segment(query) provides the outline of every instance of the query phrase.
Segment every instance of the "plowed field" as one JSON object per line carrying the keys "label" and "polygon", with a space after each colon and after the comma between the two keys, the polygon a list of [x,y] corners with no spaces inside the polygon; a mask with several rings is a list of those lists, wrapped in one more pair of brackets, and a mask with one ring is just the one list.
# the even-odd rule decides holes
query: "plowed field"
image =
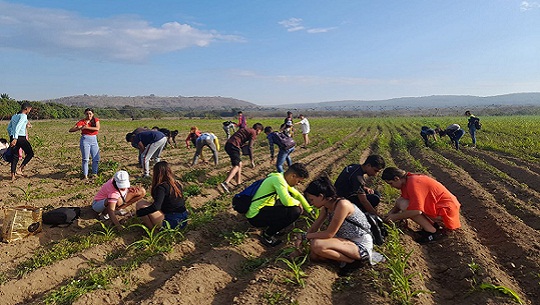
{"label": "plowed field", "polygon": [[[77,135],[66,132],[74,122],[60,121],[35,122],[29,132],[36,156],[27,167],[27,176],[10,183],[8,166],[4,162],[0,174],[0,204],[4,207],[28,204],[44,208],[67,206],[82,206],[82,217],[72,225],[64,228],[44,226],[43,232],[19,241],[0,244],[0,304],[314,304],[400,304],[399,294],[391,289],[393,280],[385,263],[357,271],[350,277],[338,278],[336,265],[307,262],[300,267],[305,273],[305,286],[290,282],[290,269],[277,257],[286,257],[287,244],[269,249],[258,243],[258,232],[230,207],[231,195],[223,193],[217,186],[224,178],[230,167],[228,157],[222,148],[218,167],[205,164],[189,167],[195,149],[185,149],[184,139],[190,126],[195,125],[204,131],[212,131],[225,142],[220,120],[168,120],[158,121],[102,121],[99,143],[101,150],[101,175],[88,181],[80,180],[80,155]],[[381,154],[389,166],[396,166],[409,171],[429,174],[445,185],[462,203],[462,227],[439,242],[421,246],[413,241],[414,223],[399,223],[401,243],[410,257],[407,262],[411,291],[424,292],[412,298],[411,304],[516,304],[518,300],[508,294],[515,293],[524,304],[540,304],[540,156],[537,152],[539,120],[535,118],[486,118],[478,135],[478,147],[472,149],[470,137],[465,134],[461,151],[453,150],[446,139],[441,139],[429,148],[425,147],[419,135],[420,126],[457,122],[466,127],[466,117],[454,118],[418,118],[350,119],[312,118],[311,145],[306,149],[297,148],[292,155],[293,161],[306,163],[312,178],[325,171],[334,179],[347,164],[361,162],[370,154]],[[127,246],[146,235],[140,228],[131,227],[107,237],[89,206],[100,185],[118,169],[128,169],[134,182],[148,187],[149,181],[140,178],[141,172],[136,163],[138,153],[124,140],[125,134],[138,126],[155,126],[181,130],[177,148],[167,147],[161,158],[168,161],[189,195],[187,202],[191,214],[190,221],[181,238],[165,251],[126,250]],[[256,168],[243,167],[244,186],[270,173],[275,167],[270,161],[266,138],[260,134],[255,151]],[[384,194],[381,211],[389,210],[398,193],[376,177],[370,184]],[[519,129],[505,130],[506,126],[519,120],[528,124],[528,133],[518,134]],[[257,121],[276,128],[282,119],[250,119],[249,124]],[[136,218],[122,217],[126,226],[137,222]],[[296,223],[297,228],[306,229],[305,219]],[[299,133],[295,138],[299,145],[303,141]],[[5,130],[7,122],[1,122],[0,129]],[[204,149],[206,159],[212,154]],[[486,289],[482,283],[493,284]],[[383,245],[379,252],[387,253]]]}

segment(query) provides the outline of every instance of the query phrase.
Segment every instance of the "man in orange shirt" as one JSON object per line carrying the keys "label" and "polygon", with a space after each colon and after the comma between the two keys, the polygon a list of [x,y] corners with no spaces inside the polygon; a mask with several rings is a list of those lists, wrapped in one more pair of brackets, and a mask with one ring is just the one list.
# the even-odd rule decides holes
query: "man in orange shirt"
{"label": "man in orange shirt", "polygon": [[443,185],[435,179],[425,175],[408,173],[400,169],[393,167],[389,167],[384,170],[382,174],[382,179],[395,188],[401,190],[401,197],[396,201],[396,205],[388,214],[385,219],[387,221],[394,221],[410,218],[424,229],[420,232],[420,237],[416,241],[422,244],[437,240],[443,236],[441,227],[434,221],[442,221],[445,227],[452,230],[460,227],[460,220],[459,216],[460,204],[456,197]]}

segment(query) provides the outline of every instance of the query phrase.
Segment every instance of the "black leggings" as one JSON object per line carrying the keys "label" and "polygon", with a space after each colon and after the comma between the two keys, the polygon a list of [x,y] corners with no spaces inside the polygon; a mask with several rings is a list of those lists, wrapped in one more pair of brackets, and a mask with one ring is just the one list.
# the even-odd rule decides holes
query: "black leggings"
{"label": "black leggings", "polygon": [[301,214],[301,208],[297,206],[288,207],[281,205],[277,206],[269,206],[262,208],[256,216],[252,218],[248,218],[249,223],[255,227],[261,228],[262,227],[267,227],[265,233],[269,236],[273,236],[278,232],[291,224],[298,219]]}
{"label": "black leggings", "polygon": [[23,150],[25,154],[25,157],[21,165],[22,166],[24,166],[33,158],[34,154],[31,144],[28,141],[25,136],[19,136],[17,139],[16,145],[12,148],[14,157],[11,163],[11,174],[16,173],[16,170],[19,159],[19,148]]}

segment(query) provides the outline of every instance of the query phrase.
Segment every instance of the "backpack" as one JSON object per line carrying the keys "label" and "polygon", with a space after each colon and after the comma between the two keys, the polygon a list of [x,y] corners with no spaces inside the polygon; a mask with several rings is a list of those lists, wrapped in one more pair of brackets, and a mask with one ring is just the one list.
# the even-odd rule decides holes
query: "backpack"
{"label": "backpack", "polygon": [[[372,236],[374,244],[380,246],[384,243],[384,239],[388,236],[388,232],[384,224],[383,220],[378,216],[370,213],[364,213],[370,225],[370,235]],[[345,217],[345,221],[346,221],[355,225],[365,230],[367,229],[355,222]]]}
{"label": "backpack", "polygon": [[281,148],[287,150],[288,150],[294,147],[296,144],[293,138],[289,136],[283,132],[276,132],[277,135],[279,139],[279,143],[275,143]]}
{"label": "backpack", "polygon": [[55,227],[61,225],[67,225],[67,226],[71,225],[74,221],[80,217],[81,210],[80,207],[60,207],[44,213],[43,212],[42,219],[43,223],[51,225],[51,227]]}
{"label": "backpack", "polygon": [[247,213],[250,207],[252,202],[268,197],[276,193],[275,192],[265,195],[255,199],[253,197],[259,188],[262,183],[265,179],[261,179],[256,181],[239,193],[234,196],[232,200],[232,205],[234,210],[239,213],[243,214]]}
{"label": "backpack", "polygon": [[476,118],[476,120],[474,120],[474,125],[477,130],[480,130],[482,126],[482,125],[479,118]]}
{"label": "backpack", "polygon": [[367,219],[371,226],[371,236],[372,234],[374,244],[380,246],[384,243],[384,239],[388,236],[388,232],[385,226],[383,221],[379,216],[369,213],[365,213]]}
{"label": "backpack", "polygon": [[13,153],[14,149],[11,147],[9,147],[3,152],[1,156],[3,160],[9,163],[11,163],[15,156],[14,151]]}

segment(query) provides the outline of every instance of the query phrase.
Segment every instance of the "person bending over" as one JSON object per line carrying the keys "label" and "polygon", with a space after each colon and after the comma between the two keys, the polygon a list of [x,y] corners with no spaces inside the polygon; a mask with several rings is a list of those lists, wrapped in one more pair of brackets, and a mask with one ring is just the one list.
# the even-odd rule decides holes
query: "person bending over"
{"label": "person bending over", "polygon": [[132,187],[130,184],[128,172],[122,170],[120,171],[116,172],[112,179],[103,184],[97,194],[96,194],[92,203],[92,209],[99,214],[100,214],[104,220],[110,219],[118,230],[123,228],[116,216],[116,212],[121,215],[125,213],[125,208],[134,203],[142,199],[146,194],[145,188],[139,187]]}
{"label": "person bending over", "polygon": [[382,174],[382,179],[394,188],[401,190],[401,198],[398,198],[394,207],[385,217],[385,221],[391,221],[393,222],[404,219],[411,219],[422,228],[416,241],[421,244],[437,240],[443,237],[443,230],[436,221],[441,221],[447,229],[453,230],[460,228],[460,204],[458,200],[446,187],[436,180],[426,175],[409,173],[394,167],[389,167],[384,170]]}
{"label": "person bending over", "polygon": [[[319,216],[308,230],[307,233],[302,235],[302,239],[307,239],[310,243],[310,258],[315,261],[323,261],[330,260],[340,262],[341,266],[339,273],[343,275],[363,265],[364,261],[370,261],[373,254],[373,239],[370,233],[370,225],[364,213],[355,205],[348,200],[338,196],[335,188],[330,180],[326,175],[322,175],[310,183],[306,188],[304,192],[305,196],[314,207],[320,210]],[[325,223],[328,224],[322,229]]]}
{"label": "person bending over", "polygon": [[385,160],[379,155],[369,155],[362,165],[358,164],[351,164],[344,168],[334,183],[338,196],[346,198],[354,204],[358,206],[363,212],[368,212],[375,215],[378,215],[376,208],[380,201],[380,193],[366,186],[365,175],[372,177],[377,175],[379,171],[385,168]]}

